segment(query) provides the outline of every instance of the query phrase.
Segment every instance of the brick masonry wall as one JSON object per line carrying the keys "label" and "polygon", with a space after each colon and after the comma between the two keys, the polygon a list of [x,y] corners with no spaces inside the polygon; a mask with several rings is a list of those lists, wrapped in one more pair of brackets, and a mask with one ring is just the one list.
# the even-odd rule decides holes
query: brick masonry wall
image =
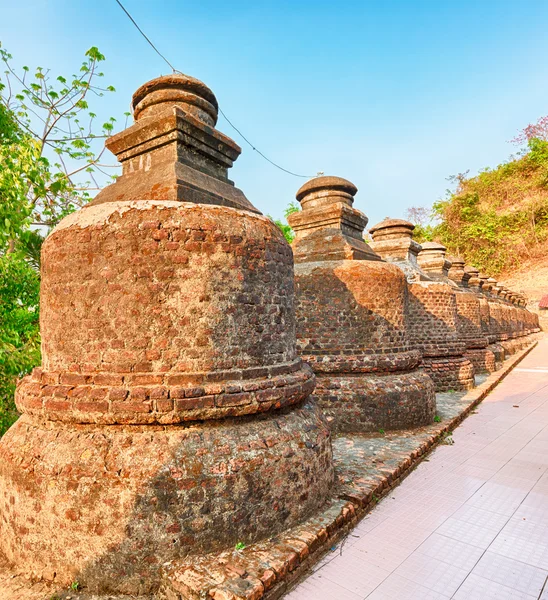
{"label": "brick masonry wall", "polygon": [[300,408],[253,417],[210,421],[183,427],[100,427],[88,424],[70,428],[60,423],[38,424],[25,415],[3,437],[0,451],[0,535],[5,556],[31,576],[53,580],[64,587],[77,580],[94,592],[138,594],[151,593],[158,584],[160,567],[169,559],[204,553],[270,537],[305,518],[321,507],[334,480],[329,429],[314,403],[309,402]]}
{"label": "brick masonry wall", "polygon": [[359,260],[347,261],[302,262],[295,265],[297,304],[297,344],[302,357],[311,364],[317,375],[317,385],[314,395],[327,417],[333,432],[377,431],[380,427],[386,430],[420,426],[431,422],[435,414],[435,396],[432,381],[423,373],[417,370],[421,355],[415,350],[411,350],[407,337],[406,307],[407,303],[407,288],[404,274],[397,267],[385,263]]}
{"label": "brick masonry wall", "polygon": [[473,366],[469,359],[464,357],[465,343],[459,338],[456,293],[447,283],[435,282],[417,282],[409,284],[409,311],[408,316],[410,339],[423,355],[422,366],[433,380],[437,391],[470,389],[473,385]]}
{"label": "brick masonry wall", "polygon": [[42,305],[44,365],[20,384],[16,400],[25,415],[0,441],[0,548],[19,570],[66,585],[75,579],[97,591],[133,594],[153,592],[158,583],[158,570],[164,561],[270,537],[308,517],[328,499],[334,479],[329,428],[310,396],[315,380],[312,369],[296,356],[292,252],[277,227],[267,218],[237,209],[165,201],[129,202],[89,206],[64,220],[44,244]]}
{"label": "brick masonry wall", "polygon": [[422,367],[426,373],[431,377],[435,384],[437,392],[451,391],[460,391],[474,388],[474,368],[472,363],[467,356],[443,356],[437,357],[429,356],[423,358]]}
{"label": "brick masonry wall", "polygon": [[228,208],[179,203],[129,203],[92,206],[69,218],[45,241],[42,304],[43,368],[22,383],[16,398],[20,410],[57,420],[90,423],[174,423],[195,419],[251,414],[301,401],[313,389],[312,373],[296,358],[292,255],[278,229],[266,218]]}
{"label": "brick masonry wall", "polygon": [[457,326],[459,337],[465,344],[467,348],[485,348],[489,341],[482,331],[481,320],[480,305],[478,299],[474,293],[462,290],[457,290],[455,294],[457,313]]}
{"label": "brick masonry wall", "polygon": [[436,409],[435,396],[431,379],[424,371],[417,370],[410,373],[387,375],[338,374],[317,376],[317,383],[314,395],[318,400],[324,414],[333,433],[378,432],[380,428],[386,431],[418,427],[432,422]]}
{"label": "brick masonry wall", "polygon": [[267,218],[248,213],[244,219],[241,211],[227,208],[174,202],[129,202],[92,206],[70,217],[48,237],[43,250],[43,280],[41,315],[44,371],[129,373],[206,372],[248,368],[287,362],[293,359],[295,350],[292,263],[291,251]]}
{"label": "brick masonry wall", "polygon": [[307,357],[357,356],[366,355],[372,357],[371,371],[376,360],[382,361],[383,357],[409,352],[410,346],[407,337],[405,313],[407,294],[405,279],[400,270],[392,265],[367,261],[329,261],[313,263],[300,263],[295,266],[297,303],[297,342],[300,354]]}
{"label": "brick masonry wall", "polygon": [[502,361],[497,361],[495,353],[490,347],[485,348],[472,348],[467,350],[464,356],[471,362],[474,367],[474,374],[483,373],[491,373],[498,369],[497,363]]}

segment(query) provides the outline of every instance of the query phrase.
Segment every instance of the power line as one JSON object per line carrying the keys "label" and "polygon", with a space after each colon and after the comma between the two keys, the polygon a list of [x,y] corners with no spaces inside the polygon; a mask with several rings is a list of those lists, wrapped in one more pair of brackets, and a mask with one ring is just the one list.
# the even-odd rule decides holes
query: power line
{"label": "power line", "polygon": [[243,134],[228,118],[219,106],[219,111],[224,118],[227,122],[246,142],[249,146],[267,161],[274,166],[279,169],[289,174],[297,177],[306,178],[310,178],[315,176],[309,175],[303,175],[297,174],[286,169],[277,164],[271,160],[267,157],[248,140]]}
{"label": "power line", "polygon": [[150,39],[146,35],[143,31],[139,26],[131,15],[119,0],[116,0],[117,3],[125,13],[130,20],[137,29],[149,44],[160,57],[167,63],[174,73],[178,72],[173,66],[167,59],[164,55],[162,55]]}
{"label": "power line", "polygon": [[[265,160],[278,169],[293,176],[303,178],[309,178],[316,177],[313,175],[301,175],[288,170],[275,163],[266,156],[244,136],[244,135],[229,119],[219,106],[219,111],[220,113],[231,127],[238,133],[247,144]],[[180,71],[176,70],[166,57],[160,52],[139,26],[129,12],[119,0],[115,0],[116,2],[124,12],[139,32],[154,50],[166,63],[170,67],[174,73],[181,73]]]}

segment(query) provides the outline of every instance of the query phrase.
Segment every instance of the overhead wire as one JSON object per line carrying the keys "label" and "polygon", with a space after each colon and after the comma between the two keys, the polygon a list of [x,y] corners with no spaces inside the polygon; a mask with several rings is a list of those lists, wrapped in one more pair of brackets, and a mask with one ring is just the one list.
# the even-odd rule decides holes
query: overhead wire
{"label": "overhead wire", "polygon": [[[316,175],[305,175],[299,174],[284,168],[270,159],[251,142],[230,120],[219,106],[219,112],[227,122],[241,137],[247,144],[265,160],[276,168],[286,173],[296,177],[310,179]],[[120,7],[135,27],[157,54],[161,57],[174,73],[182,73],[176,69],[174,67],[171,63],[158,49],[141,28],[120,0],[114,0]]]}

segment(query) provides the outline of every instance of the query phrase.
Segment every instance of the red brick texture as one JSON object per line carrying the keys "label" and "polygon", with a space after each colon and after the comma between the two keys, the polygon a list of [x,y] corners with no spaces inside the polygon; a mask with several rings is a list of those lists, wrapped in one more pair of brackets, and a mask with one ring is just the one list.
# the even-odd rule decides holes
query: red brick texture
{"label": "red brick texture", "polygon": [[417,282],[409,285],[409,303],[408,318],[410,341],[421,351],[423,358],[422,366],[432,379],[438,392],[452,390],[467,390],[474,386],[474,371],[472,363],[464,355],[466,348],[464,341],[459,337],[457,316],[456,295],[454,289],[444,282]]}
{"label": "red brick texture", "polygon": [[407,331],[407,286],[404,274],[398,267],[383,262],[377,257],[370,258],[371,251],[360,238],[366,218],[351,206],[355,187],[340,178],[319,178],[312,189],[306,183],[297,195],[303,206],[303,211],[290,221],[297,231],[294,243],[296,292],[297,338],[299,353],[312,367],[318,379],[315,394],[334,432],[362,432],[416,427],[432,422],[435,412],[435,400],[433,384],[425,373],[417,370],[421,355],[409,343]]}
{"label": "red brick texture", "polygon": [[247,543],[275,535],[318,510],[333,482],[331,442],[325,423],[314,404],[308,402],[299,408],[250,418],[214,420],[182,427],[82,425],[75,427],[53,422],[42,424],[25,415],[5,434],[0,445],[0,527],[2,552],[30,576],[50,578],[50,573],[57,573],[56,580],[62,586],[76,580],[96,593],[151,593],[158,584],[161,565],[168,560],[232,547],[241,540]]}
{"label": "red brick texture", "polygon": [[41,302],[43,365],[19,384],[16,403],[24,415],[0,441],[0,550],[20,573],[54,580],[63,587],[77,580],[91,592],[136,595],[156,593],[160,568],[165,561],[249,543],[274,535],[310,516],[329,499],[334,479],[330,430],[310,395],[315,375],[296,353],[293,260],[291,249],[274,223],[259,213],[225,175],[240,151],[237,145],[214,129],[216,102],[211,91],[198,81],[178,74],[147,83],[135,96],[135,115],[143,120],[106,142],[124,164],[124,174],[85,208],[63,220],[43,244]]}

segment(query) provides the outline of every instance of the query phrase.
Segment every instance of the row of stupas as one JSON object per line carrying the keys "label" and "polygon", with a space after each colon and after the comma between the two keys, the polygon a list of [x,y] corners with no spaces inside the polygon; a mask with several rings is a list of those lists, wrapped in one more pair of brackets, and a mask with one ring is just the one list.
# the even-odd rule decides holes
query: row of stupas
{"label": "row of stupas", "polygon": [[22,416],[0,441],[0,550],[17,571],[66,585],[75,580],[97,593],[148,594],[158,589],[163,563],[269,538],[315,514],[333,495],[332,434],[418,427],[435,419],[435,390],[470,388],[475,369],[489,371],[539,325],[518,296],[445,256],[443,247],[425,244],[422,249],[411,239],[412,225],[389,220],[374,228],[372,248],[362,240],[367,218],[352,206],[357,188],[344,179],[328,177],[310,180],[297,194],[303,210],[290,218],[296,235],[292,250],[272,221],[259,213],[227,175],[241,148],[215,128],[218,108],[214,93],[200,81],[181,74],[149,81],[133,95],[134,124],[106,142],[123,166],[123,174],[86,207],[62,220],[43,244],[41,302],[42,366],[20,382],[15,398]]}
{"label": "row of stupas", "polygon": [[419,245],[412,237],[414,225],[404,220],[386,219],[370,229],[373,242],[367,245],[363,237],[367,217],[352,206],[357,189],[350,181],[336,177],[320,177],[305,183],[297,194],[302,210],[289,216],[289,222],[295,232],[293,245],[297,299],[297,341],[300,354],[313,368],[317,378],[315,395],[333,431],[349,433],[418,427],[432,422],[435,415],[435,392],[464,391],[474,387],[476,375],[497,371],[505,357],[529,343],[528,337],[539,330],[537,317],[524,308],[524,298],[496,284],[496,279],[482,278],[477,269],[466,267],[462,259],[447,256],[444,245],[432,242]]}

